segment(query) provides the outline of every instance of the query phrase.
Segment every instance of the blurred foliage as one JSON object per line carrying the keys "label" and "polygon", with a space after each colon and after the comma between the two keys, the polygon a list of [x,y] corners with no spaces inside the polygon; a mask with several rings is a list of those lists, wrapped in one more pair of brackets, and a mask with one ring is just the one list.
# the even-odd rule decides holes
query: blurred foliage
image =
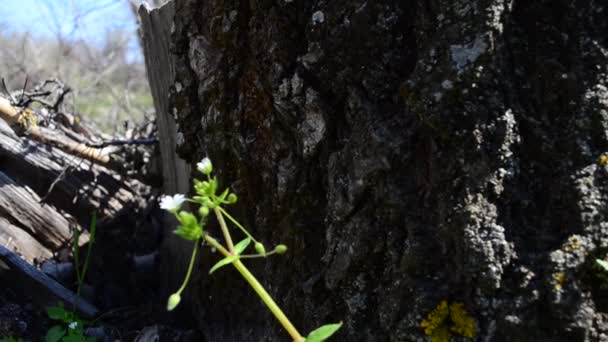
{"label": "blurred foliage", "polygon": [[27,76],[29,87],[46,79],[55,78],[59,79],[72,88],[72,92],[65,98],[63,110],[75,114],[81,115],[104,131],[110,133],[120,127],[124,121],[129,120],[137,122],[141,121],[146,113],[153,114],[153,105],[147,81],[144,62],[141,58],[131,58],[128,43],[130,38],[136,33],[118,29],[106,32],[102,44],[64,38],[59,35],[55,37],[35,37],[28,33],[3,32],[0,26],[0,77],[4,78],[10,91],[16,91],[22,88]]}

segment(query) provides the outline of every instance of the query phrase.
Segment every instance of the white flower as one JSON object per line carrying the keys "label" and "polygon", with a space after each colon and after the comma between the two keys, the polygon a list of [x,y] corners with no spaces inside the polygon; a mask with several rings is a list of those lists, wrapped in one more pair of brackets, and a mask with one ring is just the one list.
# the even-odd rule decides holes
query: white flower
{"label": "white flower", "polygon": [[205,158],[198,162],[197,164],[197,168],[201,173],[206,174],[210,174],[212,170],[212,164],[209,158]]}
{"label": "white flower", "polygon": [[72,322],[68,324],[69,329],[73,330],[76,329],[76,328],[78,324],[77,322]]}
{"label": "white flower", "polygon": [[173,196],[164,195],[160,200],[160,208],[171,212],[174,212],[178,210],[186,199],[184,195],[180,194],[176,194]]}

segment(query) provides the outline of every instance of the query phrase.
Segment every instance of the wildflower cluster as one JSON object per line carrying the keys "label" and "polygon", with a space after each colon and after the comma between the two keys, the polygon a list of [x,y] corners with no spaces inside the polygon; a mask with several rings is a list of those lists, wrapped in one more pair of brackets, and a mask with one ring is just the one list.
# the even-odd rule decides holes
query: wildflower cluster
{"label": "wildflower cluster", "polygon": [[458,302],[448,305],[446,300],[439,302],[439,305],[428,314],[427,318],[422,321],[421,326],[424,330],[425,334],[431,337],[431,342],[449,342],[454,334],[469,338],[473,338],[475,333],[475,323],[464,308],[464,304]]}
{"label": "wildflower cluster", "polygon": [[[194,185],[195,195],[191,198],[178,194],[171,196],[163,196],[160,200],[160,207],[168,211],[174,215],[179,223],[174,233],[186,240],[194,241],[194,246],[189,266],[184,280],[181,287],[169,297],[167,304],[167,310],[172,311],[181,301],[181,294],[185,288],[191,275],[198,248],[202,240],[225,256],[210,269],[209,275],[224,266],[231,264],[237,269],[296,342],[321,342],[328,338],[340,328],[341,323],[325,325],[313,331],[306,338],[302,337],[296,329],[267,292],[241,261],[243,259],[262,258],[275,254],[284,254],[288,248],[280,243],[272,251],[268,252],[263,244],[257,240],[221,206],[237,203],[238,197],[228,189],[218,194],[219,183],[216,177],[212,176],[213,167],[211,161],[205,157],[201,162],[197,163],[197,170],[206,177],[206,180],[194,179]],[[215,215],[224,239],[225,247],[208,233],[206,227],[208,219],[211,213]],[[233,243],[231,234],[224,218],[228,220],[244,234],[246,238],[235,244]],[[197,215],[180,209],[185,202],[189,202],[198,206]],[[254,243],[255,254],[243,254],[252,242]]]}

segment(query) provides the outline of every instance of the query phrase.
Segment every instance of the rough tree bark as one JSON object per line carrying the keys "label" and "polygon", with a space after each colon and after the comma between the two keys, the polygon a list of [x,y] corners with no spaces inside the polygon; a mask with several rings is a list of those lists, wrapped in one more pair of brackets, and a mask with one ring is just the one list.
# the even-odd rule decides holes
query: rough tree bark
{"label": "rough tree bark", "polygon": [[[191,163],[209,154],[224,183],[240,194],[238,216],[267,244],[287,243],[290,255],[250,263],[304,334],[324,322],[346,321],[337,341],[423,341],[421,321],[441,300],[460,301],[475,319],[477,341],[606,341],[608,337],[608,290],[601,287],[594,261],[608,252],[608,170],[596,161],[608,147],[608,3],[604,1],[510,1],[500,0],[366,1],[362,0],[302,1],[176,0],[172,36],[174,79],[169,103],[183,139],[178,141],[179,154]],[[208,341],[283,341],[287,337],[233,271],[205,274],[218,255],[203,254],[196,286],[194,314]]]}

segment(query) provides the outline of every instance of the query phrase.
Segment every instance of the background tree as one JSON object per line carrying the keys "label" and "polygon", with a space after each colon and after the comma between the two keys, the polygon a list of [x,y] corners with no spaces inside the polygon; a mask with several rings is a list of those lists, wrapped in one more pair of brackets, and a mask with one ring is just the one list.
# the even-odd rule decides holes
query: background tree
{"label": "background tree", "polygon": [[[46,79],[57,78],[73,89],[66,99],[66,111],[87,116],[108,134],[121,127],[125,120],[142,121],[146,112],[151,112],[152,102],[147,81],[145,68],[140,49],[134,36],[135,19],[129,11],[127,0],[83,1],[31,0],[23,11],[30,10],[28,21],[18,24],[8,19],[25,17],[17,13],[6,12],[6,7],[0,10],[1,19],[7,22],[0,28],[0,74],[11,91],[21,90],[27,77],[30,87]],[[124,6],[126,17],[131,23],[119,23],[114,17],[120,6]],[[14,3],[7,8],[15,10]],[[91,29],[91,22],[98,27]]]}

